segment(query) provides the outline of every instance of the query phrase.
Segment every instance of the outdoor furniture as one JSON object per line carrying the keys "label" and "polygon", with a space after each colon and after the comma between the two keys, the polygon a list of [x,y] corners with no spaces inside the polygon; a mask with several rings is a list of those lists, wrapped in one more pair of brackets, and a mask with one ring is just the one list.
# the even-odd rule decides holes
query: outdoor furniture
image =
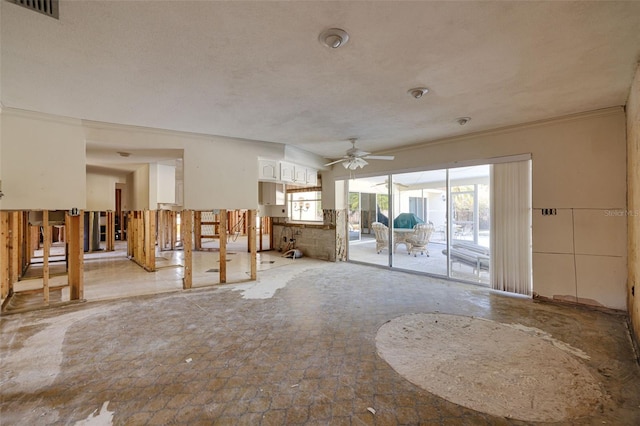
{"label": "outdoor furniture", "polygon": [[414,232],[405,240],[409,244],[408,249],[408,255],[414,254],[414,257],[417,257],[417,253],[420,252],[422,256],[426,252],[426,256],[429,256],[429,252],[427,248],[429,241],[434,230],[433,224],[416,224],[414,227]]}
{"label": "outdoor furniture", "polygon": [[389,232],[387,226],[379,222],[374,222],[371,226],[374,232],[376,241],[376,252],[379,254],[383,249],[388,248],[388,238]]}
{"label": "outdoor furniture", "polygon": [[394,252],[395,254],[398,244],[405,244],[407,251],[411,250],[410,249],[410,243],[406,240],[413,235],[414,231],[413,228],[394,228],[393,235],[394,233]]}
{"label": "outdoor furniture", "polygon": [[425,222],[423,220],[413,213],[400,213],[395,219],[394,217],[393,223],[394,229],[402,229],[400,228],[409,229],[413,229],[416,224],[421,224]]}
{"label": "outdoor furniture", "polygon": [[[489,248],[479,245],[469,241],[453,241],[451,247],[450,260],[452,264],[456,262],[467,265],[472,267],[475,274],[479,276],[482,269],[488,271],[490,266],[490,252]],[[446,256],[447,254],[447,248],[441,252]]]}

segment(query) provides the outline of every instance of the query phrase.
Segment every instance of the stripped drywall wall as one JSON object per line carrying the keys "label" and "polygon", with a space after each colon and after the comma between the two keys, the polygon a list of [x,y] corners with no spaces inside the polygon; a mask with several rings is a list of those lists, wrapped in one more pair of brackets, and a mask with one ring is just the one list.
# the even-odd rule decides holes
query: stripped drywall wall
{"label": "stripped drywall wall", "polygon": [[632,85],[626,107],[627,119],[627,138],[628,204],[626,212],[627,224],[628,254],[628,271],[627,288],[628,308],[633,329],[637,340],[640,341],[640,251],[639,247],[640,241],[640,67],[638,67]]}

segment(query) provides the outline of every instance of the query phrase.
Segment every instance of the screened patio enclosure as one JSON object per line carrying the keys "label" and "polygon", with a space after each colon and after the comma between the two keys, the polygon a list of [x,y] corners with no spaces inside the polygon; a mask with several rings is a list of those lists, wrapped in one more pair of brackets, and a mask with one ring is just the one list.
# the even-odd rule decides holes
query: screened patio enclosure
{"label": "screened patio enclosure", "polygon": [[[348,181],[349,201],[349,212],[348,216],[350,236],[348,256],[350,260],[447,277],[451,277],[483,284],[489,285],[490,248],[490,165],[395,174],[355,179]],[[422,234],[415,234],[419,228]]]}

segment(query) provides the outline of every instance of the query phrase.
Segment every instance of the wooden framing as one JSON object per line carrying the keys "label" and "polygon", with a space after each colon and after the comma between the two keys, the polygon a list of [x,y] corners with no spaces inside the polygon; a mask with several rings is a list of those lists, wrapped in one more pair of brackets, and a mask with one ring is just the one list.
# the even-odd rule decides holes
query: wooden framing
{"label": "wooden framing", "polygon": [[106,231],[105,239],[106,247],[106,251],[115,251],[115,213],[112,211],[106,211],[106,228],[105,233]]}
{"label": "wooden framing", "polygon": [[190,289],[192,286],[192,269],[193,265],[192,252],[193,241],[192,237],[193,219],[193,212],[190,210],[183,210],[181,216],[181,223],[182,241],[184,252],[184,260],[183,289]]}
{"label": "wooden framing", "polygon": [[193,232],[194,240],[193,249],[197,251],[202,250],[202,211],[193,211],[193,227],[194,231]]}
{"label": "wooden framing", "polygon": [[9,213],[10,230],[9,251],[10,260],[9,273],[10,287],[16,282],[20,279],[22,269],[20,265],[20,255],[21,251],[20,238],[20,228],[22,217],[21,212],[17,211]]}
{"label": "wooden framing", "polygon": [[70,300],[82,300],[84,297],[84,276],[83,271],[84,249],[84,212],[80,211],[78,216],[72,216],[66,213],[66,224],[68,251],[68,266],[69,264],[68,276],[70,291]]}
{"label": "wooden framing", "polygon": [[43,241],[43,300],[45,305],[49,304],[50,297],[49,286],[49,276],[50,272],[49,267],[49,258],[51,246],[51,228],[49,224],[49,211],[45,209],[42,213]]}
{"label": "wooden framing", "polygon": [[219,265],[219,281],[221,284],[227,282],[227,252],[226,248],[227,238],[227,211],[222,208],[219,212]]}
{"label": "wooden framing", "polygon": [[256,210],[248,210],[247,214],[248,218],[247,220],[248,224],[248,243],[251,259],[250,261],[251,267],[250,280],[257,280],[257,262],[256,239]]}
{"label": "wooden framing", "polygon": [[156,270],[155,265],[155,260],[156,254],[155,250],[156,242],[156,213],[151,211],[147,210],[144,213],[144,266],[145,270],[152,272]]}
{"label": "wooden framing", "polygon": [[10,295],[10,278],[9,245],[10,237],[9,216],[9,212],[0,211],[0,295],[3,300]]}

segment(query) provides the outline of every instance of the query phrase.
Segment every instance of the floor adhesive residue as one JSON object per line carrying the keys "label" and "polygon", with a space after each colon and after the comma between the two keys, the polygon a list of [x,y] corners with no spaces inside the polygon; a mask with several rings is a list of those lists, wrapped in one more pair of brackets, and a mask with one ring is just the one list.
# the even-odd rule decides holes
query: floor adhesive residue
{"label": "floor adhesive residue", "polygon": [[580,351],[566,344],[562,345],[552,341],[542,331],[538,334],[529,329],[479,318],[442,314],[413,314],[393,319],[386,323],[377,331],[376,342],[378,353],[400,374],[415,385],[457,404],[488,414],[527,421],[564,421],[588,416],[602,404],[603,396],[600,385],[579,358]]}

